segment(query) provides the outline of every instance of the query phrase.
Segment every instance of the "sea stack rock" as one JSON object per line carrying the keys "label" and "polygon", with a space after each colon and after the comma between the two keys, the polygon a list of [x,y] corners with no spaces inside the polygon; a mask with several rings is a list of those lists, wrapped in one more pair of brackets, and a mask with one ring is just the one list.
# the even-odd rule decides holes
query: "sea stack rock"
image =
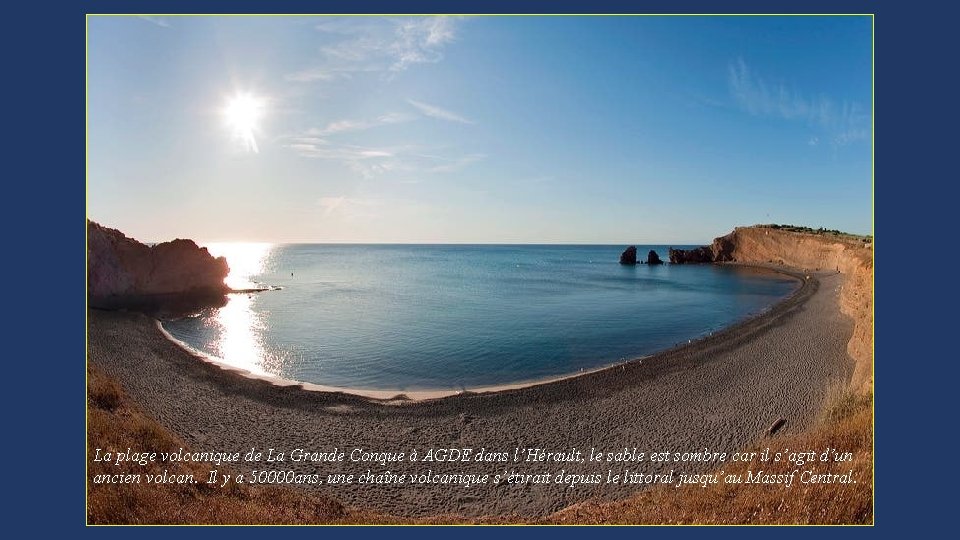
{"label": "sea stack rock", "polygon": [[637,265],[637,248],[634,246],[628,246],[623,252],[620,257],[620,264],[629,265]]}
{"label": "sea stack rock", "polygon": [[706,246],[702,246],[688,250],[670,248],[668,254],[671,264],[706,263],[711,263],[715,260],[712,249]]}
{"label": "sea stack rock", "polygon": [[650,250],[647,257],[647,261],[646,261],[648,265],[659,265],[664,263],[659,257],[655,250]]}
{"label": "sea stack rock", "polygon": [[88,220],[88,262],[87,269],[89,306],[94,307],[131,307],[168,301],[198,300],[222,300],[229,289],[223,282],[229,271],[226,258],[215,258],[204,248],[199,247],[191,240],[178,239],[151,247],[127,237],[118,230],[107,228]]}

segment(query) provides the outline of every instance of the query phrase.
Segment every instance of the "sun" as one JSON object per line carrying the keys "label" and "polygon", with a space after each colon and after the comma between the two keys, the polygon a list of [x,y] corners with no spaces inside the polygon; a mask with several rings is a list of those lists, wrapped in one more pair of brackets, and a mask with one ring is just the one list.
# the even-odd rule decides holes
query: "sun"
{"label": "sun", "polygon": [[227,100],[223,110],[223,115],[227,125],[233,135],[243,146],[245,150],[258,153],[258,148],[254,132],[258,131],[260,122],[264,114],[265,104],[264,99],[250,93],[238,92]]}

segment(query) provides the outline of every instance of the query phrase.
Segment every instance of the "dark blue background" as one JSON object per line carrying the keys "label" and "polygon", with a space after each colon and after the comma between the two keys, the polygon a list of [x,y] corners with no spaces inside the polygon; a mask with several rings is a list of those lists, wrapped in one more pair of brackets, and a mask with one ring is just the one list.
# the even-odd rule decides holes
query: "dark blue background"
{"label": "dark blue background", "polygon": [[118,1],[69,0],[5,5],[3,32],[3,111],[6,167],[2,169],[5,209],[5,313],[14,321],[5,325],[7,377],[2,485],[15,506],[4,508],[7,528],[54,528],[65,534],[184,534],[261,536],[274,533],[249,528],[213,529],[84,529],[85,287],[84,13],[228,13],[245,12],[350,13],[613,12],[638,13],[876,13],[875,185],[877,306],[876,328],[877,448],[876,528],[683,529],[673,530],[481,528],[433,529],[337,529],[287,528],[278,532],[317,535],[389,534],[444,535],[531,534],[715,534],[858,535],[918,530],[948,523],[954,515],[957,454],[943,440],[955,433],[955,419],[942,418],[956,409],[952,387],[957,354],[945,346],[956,322],[952,246],[958,236],[949,220],[957,214],[953,186],[957,181],[956,86],[950,81],[957,66],[956,19],[941,10],[951,2],[915,1],[645,1],[623,2],[468,1],[344,2],[246,0]]}

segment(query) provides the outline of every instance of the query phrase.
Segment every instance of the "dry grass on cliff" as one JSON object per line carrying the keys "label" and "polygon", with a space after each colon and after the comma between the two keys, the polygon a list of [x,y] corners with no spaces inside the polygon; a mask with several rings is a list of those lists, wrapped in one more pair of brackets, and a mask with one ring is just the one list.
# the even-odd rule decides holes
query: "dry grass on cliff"
{"label": "dry grass on cliff", "polygon": [[[95,369],[88,368],[88,486],[87,523],[92,524],[204,524],[361,523],[383,519],[351,511],[335,500],[290,489],[255,487],[230,483],[226,488],[213,487],[205,483],[208,471],[226,467],[200,463],[151,463],[144,467],[107,464],[93,460],[97,448],[114,450],[139,449],[176,449],[187,446],[175,436],[145,415],[127,398],[117,382]],[[166,469],[171,474],[193,474],[199,483],[186,485],[152,484],[93,484],[93,478],[98,474],[160,474]]]}
{"label": "dry grass on cliff", "polygon": [[[609,503],[583,503],[557,513],[543,522],[558,524],[873,524],[873,431],[872,394],[842,393],[827,410],[821,426],[804,434],[774,439],[764,443],[762,447],[823,450],[829,447],[852,452],[855,459],[851,462],[822,464],[814,463],[817,473],[844,473],[851,469],[857,484],[800,484],[796,479],[791,489],[772,484],[727,485],[717,483],[706,488],[665,486],[639,493],[624,501]],[[776,474],[788,474],[796,467],[786,462],[763,464],[763,471]],[[726,473],[745,473],[751,464],[724,467]]]}

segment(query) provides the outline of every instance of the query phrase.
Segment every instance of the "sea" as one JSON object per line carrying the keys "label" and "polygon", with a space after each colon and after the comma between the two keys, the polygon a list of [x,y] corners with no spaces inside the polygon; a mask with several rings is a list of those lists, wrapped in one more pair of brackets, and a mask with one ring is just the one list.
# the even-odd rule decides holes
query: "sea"
{"label": "sea", "polygon": [[[231,269],[226,283],[236,289],[269,288],[261,292],[230,294],[226,305],[161,322],[168,333],[195,350],[252,373],[341,388],[369,390],[465,390],[543,380],[583,372],[655,353],[708,335],[734,323],[767,310],[798,287],[794,280],[779,274],[726,265],[619,265],[623,245],[424,245],[264,244],[223,243],[206,245],[212,254],[226,257]],[[637,246],[640,260],[652,249],[666,262],[669,245]]]}

